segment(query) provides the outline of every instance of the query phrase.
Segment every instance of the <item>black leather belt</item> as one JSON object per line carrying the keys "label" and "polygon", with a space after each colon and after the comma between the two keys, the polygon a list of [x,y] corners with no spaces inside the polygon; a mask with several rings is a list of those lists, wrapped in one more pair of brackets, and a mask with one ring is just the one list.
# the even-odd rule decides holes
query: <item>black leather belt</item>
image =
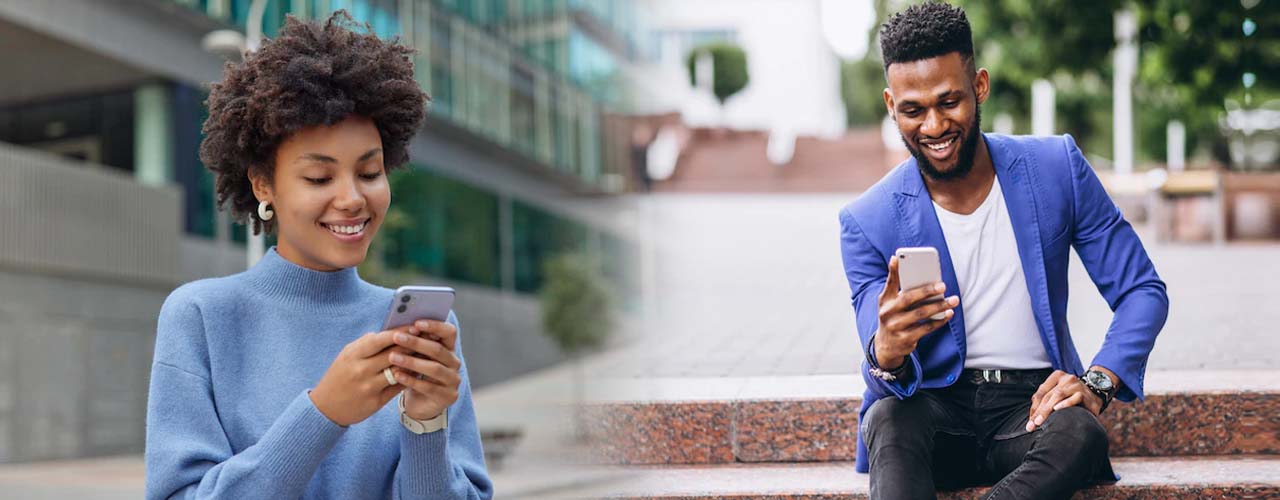
{"label": "black leather belt", "polygon": [[977,385],[990,383],[1005,384],[1042,383],[1054,370],[1050,368],[1044,369],[1022,370],[1004,370],[994,369],[990,370],[974,369],[963,369],[961,380]]}

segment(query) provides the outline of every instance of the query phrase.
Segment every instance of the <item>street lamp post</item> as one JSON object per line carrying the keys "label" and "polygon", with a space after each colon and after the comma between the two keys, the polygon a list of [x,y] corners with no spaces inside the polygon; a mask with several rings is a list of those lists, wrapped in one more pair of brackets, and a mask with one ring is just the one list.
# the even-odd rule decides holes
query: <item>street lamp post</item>
{"label": "street lamp post", "polygon": [[1126,175],[1132,173],[1134,147],[1133,124],[1132,83],[1137,71],[1138,49],[1135,39],[1137,32],[1137,20],[1134,10],[1127,8],[1115,13],[1114,31],[1117,44],[1114,55],[1115,73],[1113,80],[1114,168],[1116,175]]}
{"label": "street lamp post", "polygon": [[[229,59],[242,57],[247,53],[255,52],[260,46],[263,36],[263,25],[267,0],[253,0],[248,13],[244,35],[234,30],[216,30],[206,34],[202,41],[203,48],[208,52],[224,56]],[[246,224],[246,261],[247,267],[252,267],[265,253],[265,239],[263,235],[253,233],[252,224]]]}

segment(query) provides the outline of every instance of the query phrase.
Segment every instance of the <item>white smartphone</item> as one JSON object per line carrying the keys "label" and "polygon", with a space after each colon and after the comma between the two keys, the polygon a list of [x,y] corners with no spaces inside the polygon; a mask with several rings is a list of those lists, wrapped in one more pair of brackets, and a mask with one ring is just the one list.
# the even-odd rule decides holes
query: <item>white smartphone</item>
{"label": "white smartphone", "polygon": [[[942,281],[940,267],[939,255],[936,249],[932,247],[908,247],[895,250],[898,261],[900,292],[903,292]],[[938,294],[927,298],[918,303],[917,307],[945,299],[943,294]],[[941,320],[945,318],[945,311],[931,316],[932,320]]]}
{"label": "white smartphone", "polygon": [[440,321],[446,321],[453,304],[456,292],[451,287],[403,286],[398,288],[392,300],[383,330],[387,330],[412,324],[415,320],[424,319]]}

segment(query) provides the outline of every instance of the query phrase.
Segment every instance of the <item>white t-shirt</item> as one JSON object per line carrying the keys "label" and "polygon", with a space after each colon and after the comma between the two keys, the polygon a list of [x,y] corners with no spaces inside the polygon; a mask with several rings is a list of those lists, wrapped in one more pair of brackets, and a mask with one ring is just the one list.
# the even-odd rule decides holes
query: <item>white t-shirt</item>
{"label": "white t-shirt", "polygon": [[1052,366],[1038,332],[1011,222],[997,178],[986,198],[972,214],[964,215],[949,212],[935,202],[934,207],[947,243],[959,287],[960,305],[963,311],[967,345],[965,368],[990,369],[1038,369]]}

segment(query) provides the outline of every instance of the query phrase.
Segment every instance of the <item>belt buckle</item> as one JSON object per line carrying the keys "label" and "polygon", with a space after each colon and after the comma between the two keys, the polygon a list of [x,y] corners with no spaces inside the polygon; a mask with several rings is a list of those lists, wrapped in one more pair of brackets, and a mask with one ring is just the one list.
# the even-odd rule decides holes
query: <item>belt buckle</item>
{"label": "belt buckle", "polygon": [[1002,375],[1000,370],[996,369],[997,370],[983,370],[982,372],[983,380],[988,383],[993,381],[998,384],[1002,382]]}

